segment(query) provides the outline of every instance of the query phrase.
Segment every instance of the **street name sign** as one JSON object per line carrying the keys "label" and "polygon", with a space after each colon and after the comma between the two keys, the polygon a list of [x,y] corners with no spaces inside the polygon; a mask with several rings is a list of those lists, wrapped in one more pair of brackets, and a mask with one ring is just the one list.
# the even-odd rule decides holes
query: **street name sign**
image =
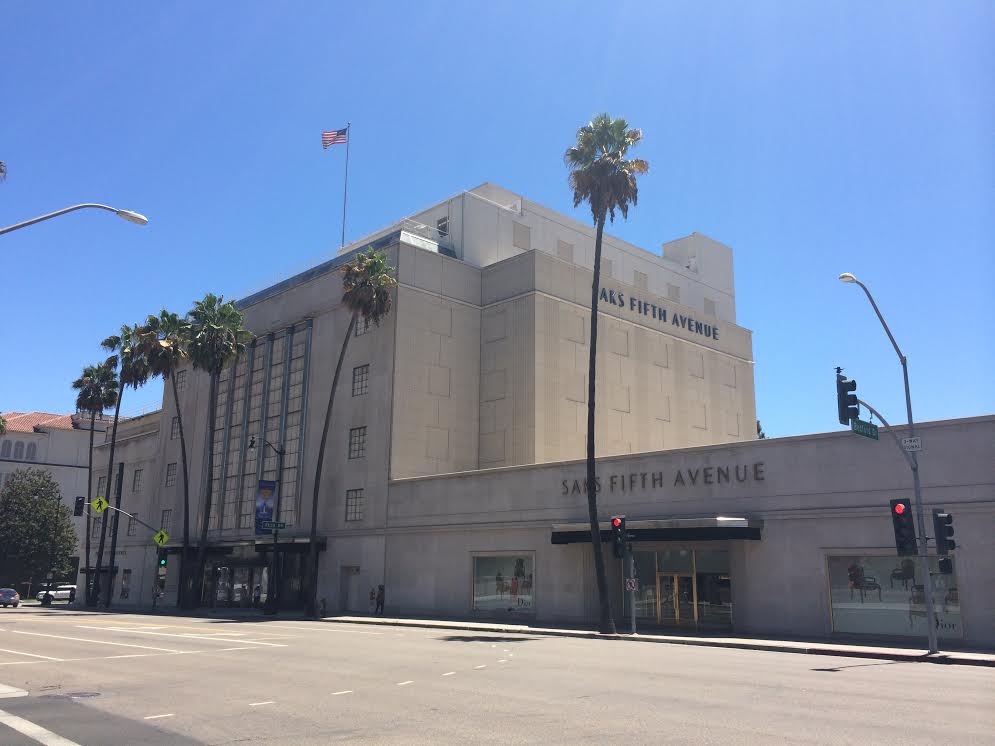
{"label": "street name sign", "polygon": [[905,451],[912,452],[918,452],[922,450],[922,446],[921,437],[917,436],[913,437],[908,437],[902,438],[902,446]]}
{"label": "street name sign", "polygon": [[91,504],[95,512],[99,514],[106,510],[110,506],[106,499],[102,496],[98,496]]}
{"label": "street name sign", "polygon": [[866,422],[857,418],[853,418],[851,421],[851,430],[857,434],[872,439],[879,440],[878,427],[872,423]]}
{"label": "street name sign", "polygon": [[270,521],[263,521],[261,524],[263,529],[274,530],[284,530],[287,526],[286,522]]}
{"label": "street name sign", "polygon": [[153,537],[154,543],[160,547],[162,547],[167,543],[169,539],[169,535],[165,531],[160,529]]}

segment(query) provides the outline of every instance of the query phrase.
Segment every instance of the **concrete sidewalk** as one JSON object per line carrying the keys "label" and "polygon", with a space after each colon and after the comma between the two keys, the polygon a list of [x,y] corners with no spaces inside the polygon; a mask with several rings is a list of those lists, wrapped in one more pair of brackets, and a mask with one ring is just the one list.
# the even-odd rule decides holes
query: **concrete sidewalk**
{"label": "concrete sidewalk", "polygon": [[491,623],[474,621],[444,620],[363,616],[330,616],[320,620],[326,622],[412,627],[457,631],[469,631],[567,637],[586,639],[608,639],[628,641],[781,652],[865,658],[912,662],[922,662],[995,667],[995,653],[967,651],[942,651],[935,655],[928,655],[925,649],[904,647],[866,645],[834,641],[820,642],[722,636],[693,636],[656,633],[631,635],[627,634],[603,635],[591,630],[581,629],[541,627],[518,624]]}

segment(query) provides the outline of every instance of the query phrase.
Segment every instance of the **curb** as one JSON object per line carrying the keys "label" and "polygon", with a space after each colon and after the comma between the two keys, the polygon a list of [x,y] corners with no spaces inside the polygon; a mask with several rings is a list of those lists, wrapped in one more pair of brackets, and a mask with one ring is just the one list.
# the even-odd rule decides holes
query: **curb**
{"label": "curb", "polygon": [[995,656],[984,658],[965,657],[961,655],[944,653],[933,655],[911,651],[838,647],[821,644],[795,645],[758,641],[750,642],[715,639],[695,639],[617,634],[603,634],[591,631],[548,628],[530,629],[519,626],[483,625],[465,622],[433,623],[429,621],[386,620],[327,617],[318,620],[322,622],[380,626],[392,626],[457,631],[470,631],[584,639],[592,639],[735,649],[885,660],[904,662],[995,667]]}

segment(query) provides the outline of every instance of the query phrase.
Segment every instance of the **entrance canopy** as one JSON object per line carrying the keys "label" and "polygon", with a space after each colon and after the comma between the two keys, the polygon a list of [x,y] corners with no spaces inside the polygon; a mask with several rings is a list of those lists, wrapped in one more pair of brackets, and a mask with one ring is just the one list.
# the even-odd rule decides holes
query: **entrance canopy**
{"label": "entrance canopy", "polygon": [[[626,520],[626,531],[634,541],[699,541],[740,539],[745,540],[760,540],[763,521],[738,517],[719,517],[710,518],[671,519],[659,520]],[[564,544],[590,542],[591,538],[589,523],[553,524],[551,539],[551,544]],[[600,525],[601,541],[608,542],[611,538],[609,521],[602,521]]]}

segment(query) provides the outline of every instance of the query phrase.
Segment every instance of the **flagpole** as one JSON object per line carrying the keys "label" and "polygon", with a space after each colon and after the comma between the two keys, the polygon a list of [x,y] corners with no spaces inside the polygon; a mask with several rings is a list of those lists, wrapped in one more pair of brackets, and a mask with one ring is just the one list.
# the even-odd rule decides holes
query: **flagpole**
{"label": "flagpole", "polygon": [[347,122],[346,133],[346,143],[347,147],[345,167],[345,179],[343,197],[342,230],[340,248],[344,247],[345,240],[346,220],[347,195],[348,183],[349,150],[351,138],[350,128],[352,123]]}

